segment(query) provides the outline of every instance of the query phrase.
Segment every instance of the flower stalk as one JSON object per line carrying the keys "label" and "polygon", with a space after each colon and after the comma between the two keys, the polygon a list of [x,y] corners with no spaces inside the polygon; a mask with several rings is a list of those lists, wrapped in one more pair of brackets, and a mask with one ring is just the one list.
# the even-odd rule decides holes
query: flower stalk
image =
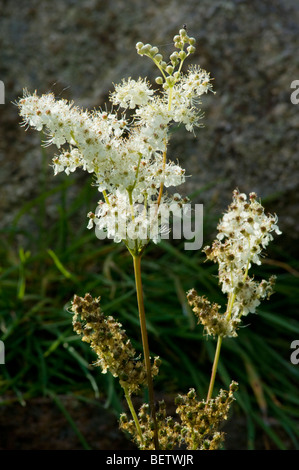
{"label": "flower stalk", "polygon": [[150,355],[146,322],[144,303],[142,282],[141,275],[141,255],[133,255],[133,259],[135,279],[138,307],[143,348],[144,356],[147,378],[147,382],[149,397],[149,401],[151,416],[153,420],[154,426],[154,437],[155,449],[158,450],[159,448],[158,435],[157,423],[155,409],[155,404],[152,374],[150,359]]}
{"label": "flower stalk", "polygon": [[206,402],[208,403],[209,401],[212,397],[215,381],[220,355],[221,348],[222,344],[222,336],[218,336],[216,349],[214,359],[212,370],[209,387]]}
{"label": "flower stalk", "polygon": [[143,446],[144,441],[142,432],[138,418],[134,407],[132,401],[131,396],[126,386],[123,386],[123,388],[126,400],[132,416],[135,424],[137,433],[139,437],[141,443]]}

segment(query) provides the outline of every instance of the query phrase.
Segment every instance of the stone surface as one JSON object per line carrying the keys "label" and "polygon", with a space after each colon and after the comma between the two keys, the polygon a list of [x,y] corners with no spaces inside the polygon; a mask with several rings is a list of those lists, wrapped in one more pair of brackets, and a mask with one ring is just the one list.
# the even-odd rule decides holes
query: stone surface
{"label": "stone surface", "polygon": [[[173,36],[185,22],[190,33],[197,38],[197,51],[193,59],[212,74],[216,94],[204,97],[202,108],[205,113],[204,128],[199,130],[196,137],[182,130],[175,134],[170,150],[172,160],[180,159],[190,176],[183,191],[187,194],[208,185],[196,200],[214,211],[223,211],[230,201],[232,191],[236,186],[244,192],[256,191],[263,198],[269,198],[268,209],[279,214],[280,224],[286,237],[297,238],[299,230],[299,164],[298,145],[299,107],[290,102],[291,82],[299,78],[299,15],[297,2],[277,0],[268,2],[237,0],[231,1],[189,0],[182,5],[178,0],[143,2],[132,0],[111,2],[96,0],[77,2],[73,0],[42,2],[38,0],[27,0],[20,9],[19,2],[2,0],[0,24],[0,78],[6,86],[6,104],[0,106],[0,223],[2,228],[9,225],[17,210],[39,193],[42,158],[39,135],[34,131],[25,132],[20,126],[16,107],[12,104],[25,88],[43,93],[51,90],[58,96],[74,100],[84,107],[102,106],[107,102],[109,90],[124,77],[142,75],[152,79],[156,76],[150,60],[136,55],[135,44],[139,40],[161,46],[161,52],[169,53]],[[50,186],[54,187],[57,182],[48,167]],[[55,198],[49,208],[50,215],[55,217]],[[56,149],[46,149],[50,160]],[[19,224],[29,223],[23,217]]]}

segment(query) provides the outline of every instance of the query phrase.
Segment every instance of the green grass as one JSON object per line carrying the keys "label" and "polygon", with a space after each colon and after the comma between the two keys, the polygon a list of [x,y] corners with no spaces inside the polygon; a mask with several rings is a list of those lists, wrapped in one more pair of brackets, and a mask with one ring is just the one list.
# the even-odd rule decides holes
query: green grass
{"label": "green grass", "polygon": [[[70,393],[84,400],[100,400],[104,406],[117,414],[121,409],[122,396],[116,380],[91,365],[95,358],[89,348],[73,331],[68,306],[74,294],[83,295],[87,292],[102,297],[102,308],[106,313],[115,315],[123,325],[137,350],[142,352],[131,256],[123,246],[107,241],[98,241],[93,232],[86,229],[86,220],[77,217],[78,212],[86,213],[94,207],[95,189],[87,182],[72,203],[67,204],[67,195],[73,183],[70,179],[61,178],[61,183],[49,191],[44,186],[41,194],[21,208],[12,225],[1,232],[0,253],[0,318],[1,340],[5,343],[6,363],[0,366],[0,386],[2,406],[18,402],[23,404],[32,397],[50,396],[76,430],[76,425],[61,404],[58,395]],[[299,289],[298,277],[299,263],[278,248],[280,241],[277,236],[272,245],[271,258],[281,263],[261,265],[256,271],[257,276],[277,275],[276,294],[258,308],[258,315],[249,315],[244,322],[238,338],[224,341],[215,388],[226,387],[235,379],[240,385],[233,413],[246,416],[248,448],[253,449],[258,445],[257,436],[262,432],[278,449],[285,449],[288,441],[293,448],[299,449],[299,432],[298,391],[299,367],[290,363],[290,343],[299,337],[299,319],[297,312]],[[155,383],[156,390],[168,393],[185,393],[189,387],[195,387],[202,398],[206,397],[215,346],[215,342],[204,337],[186,301],[185,292],[194,286],[200,293],[221,304],[225,302],[218,287],[215,266],[204,262],[202,251],[184,251],[179,242],[164,241],[158,245],[150,245],[142,261],[145,302],[151,351],[162,358],[161,372]],[[49,228],[45,214],[46,204],[53,196],[58,197],[57,219]],[[35,230],[20,230],[20,220],[30,215]],[[205,239],[209,242],[209,228],[215,221],[207,220]],[[82,435],[78,435],[84,447],[89,448]],[[273,424],[279,423],[279,432]]]}

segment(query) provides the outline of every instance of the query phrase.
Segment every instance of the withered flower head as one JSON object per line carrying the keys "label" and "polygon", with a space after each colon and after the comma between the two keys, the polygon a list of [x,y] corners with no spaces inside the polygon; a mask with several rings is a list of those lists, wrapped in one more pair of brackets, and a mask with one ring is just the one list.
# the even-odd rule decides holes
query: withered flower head
{"label": "withered flower head", "polygon": [[[82,336],[82,341],[88,342],[98,357],[98,360],[93,364],[101,367],[104,374],[109,369],[113,376],[119,378],[120,385],[127,390],[130,394],[138,392],[140,387],[146,384],[146,371],[144,363],[140,356],[136,357],[136,352],[122,327],[122,325],[111,316],[106,316],[102,311],[100,305],[100,298],[93,298],[90,294],[86,294],[84,298],[75,295],[71,307],[74,314],[73,319],[73,327],[75,332]],[[159,362],[159,358],[156,358],[152,367],[152,374],[157,376]]]}

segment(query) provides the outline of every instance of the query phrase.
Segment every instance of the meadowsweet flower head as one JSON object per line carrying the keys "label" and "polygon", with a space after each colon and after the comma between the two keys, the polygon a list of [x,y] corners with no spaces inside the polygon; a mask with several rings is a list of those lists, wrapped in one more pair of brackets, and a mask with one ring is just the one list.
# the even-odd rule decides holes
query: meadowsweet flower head
{"label": "meadowsweet flower head", "polygon": [[262,300],[272,295],[275,279],[274,275],[268,280],[257,281],[248,274],[252,264],[260,265],[264,250],[273,238],[273,233],[281,234],[277,224],[277,216],[265,213],[263,206],[258,202],[256,193],[251,193],[248,197],[236,189],[233,194],[233,200],[218,226],[218,233],[213,245],[203,248],[207,258],[218,264],[218,276],[222,291],[228,295],[227,313],[223,314],[219,312],[220,307],[216,304],[212,304],[193,289],[186,294],[195,314],[203,325],[207,334],[215,336],[235,336],[242,317],[250,313],[254,313]]}
{"label": "meadowsweet flower head", "polygon": [[[211,84],[208,73],[196,66],[192,67],[184,74],[182,68],[185,59],[195,51],[195,38],[190,38],[183,28],[174,39],[175,51],[165,61],[157,47],[141,43],[136,44],[138,54],[150,57],[159,70],[160,76],[156,81],[161,87],[153,89],[145,78],[134,79],[130,77],[115,85],[110,97],[112,108],[111,112],[101,110],[89,111],[78,108],[73,103],[63,99],[56,99],[52,93],[41,95],[24,91],[24,95],[17,103],[20,115],[23,119],[23,125],[44,132],[47,137],[45,145],[55,145],[60,152],[54,156],[52,164],[55,175],[63,171],[68,175],[79,168],[92,174],[94,183],[103,195],[103,200],[92,213],[96,213],[88,227],[95,226],[100,232],[104,229],[111,234],[111,216],[127,206],[125,226],[131,228],[125,236],[119,232],[115,223],[114,241],[123,241],[130,249],[137,253],[151,240],[157,241],[163,229],[163,224],[158,224],[158,231],[145,231],[147,238],[140,240],[130,236],[137,231],[134,222],[138,228],[141,223],[140,217],[135,217],[134,213],[137,206],[142,203],[145,209],[143,213],[143,224],[152,226],[152,221],[144,223],[150,204],[165,205],[173,204],[172,198],[165,193],[167,188],[180,186],[185,180],[185,171],[179,164],[175,164],[166,156],[170,135],[169,130],[173,123],[183,124],[188,132],[200,126],[202,114],[198,108],[201,96],[211,90]],[[129,117],[124,115],[125,110],[131,111]],[[158,222],[160,215],[158,209],[155,217]]]}
{"label": "meadowsweet flower head", "polygon": [[253,263],[260,265],[263,254],[263,250],[273,238],[272,231],[279,235],[281,233],[277,225],[277,215],[265,214],[263,206],[258,202],[256,193],[251,193],[248,200],[246,195],[235,190],[233,194],[233,201],[224,215],[218,226],[218,233],[217,238],[211,247],[206,247],[204,250],[208,259],[212,260],[218,263],[219,267],[219,278],[223,292],[236,292],[240,286],[240,281],[246,281],[247,274]]}

